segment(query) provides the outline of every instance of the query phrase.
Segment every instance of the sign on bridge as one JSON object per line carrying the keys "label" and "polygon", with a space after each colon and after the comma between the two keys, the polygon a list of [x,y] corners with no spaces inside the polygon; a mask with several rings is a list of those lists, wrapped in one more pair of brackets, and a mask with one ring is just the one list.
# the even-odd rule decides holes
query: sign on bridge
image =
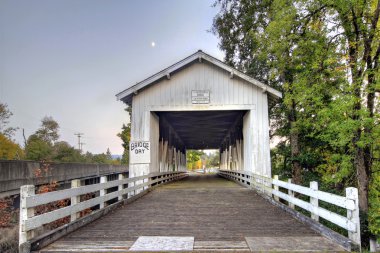
{"label": "sign on bridge", "polygon": [[130,144],[130,162],[131,164],[150,163],[150,142],[148,141],[131,141]]}
{"label": "sign on bridge", "polygon": [[210,102],[210,91],[208,90],[192,90],[192,94],[191,92],[192,98],[192,104],[209,104]]}

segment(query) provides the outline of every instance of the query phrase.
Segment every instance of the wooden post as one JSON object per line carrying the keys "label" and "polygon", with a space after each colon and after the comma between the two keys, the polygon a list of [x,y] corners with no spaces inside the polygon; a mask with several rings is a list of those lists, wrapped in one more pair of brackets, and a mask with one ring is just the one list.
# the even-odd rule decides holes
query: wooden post
{"label": "wooden post", "polygon": [[232,149],[231,145],[229,145],[228,150],[228,156],[227,169],[230,170],[231,170],[231,165],[232,155],[231,153]]}
{"label": "wooden post", "polygon": [[26,198],[28,198],[35,195],[35,186],[33,185],[25,185],[20,187],[20,206],[19,237],[19,243],[20,247],[21,245],[34,237],[34,232],[33,230],[29,231],[25,231],[25,223],[28,218],[30,218],[34,216],[34,208],[27,208],[26,205]]}
{"label": "wooden post", "polygon": [[348,231],[348,237],[355,243],[359,245],[360,248],[361,244],[360,229],[359,206],[358,193],[358,189],[353,187],[348,187],[350,188],[346,188],[346,197],[349,199],[353,200],[355,204],[355,209],[353,210],[347,210],[347,218],[356,225],[356,231],[354,232]]}
{"label": "wooden post", "polygon": [[[292,190],[288,190],[288,194],[289,196],[294,198],[294,192]],[[289,202],[288,201],[288,205],[291,209],[295,209],[295,207],[293,203]],[[288,183],[290,184],[292,183],[292,179],[288,179]]]}
{"label": "wooden post", "polygon": [[[274,184],[273,183],[274,190],[279,191],[279,186]],[[275,195],[273,195],[274,199],[277,201],[279,201],[279,197]],[[274,180],[279,180],[279,176],[278,175],[274,175]]]}
{"label": "wooden post", "polygon": [[[71,188],[77,188],[81,186],[81,180],[77,179],[71,181]],[[80,201],[80,196],[74,196],[72,197],[71,198],[71,206],[73,206],[79,203]],[[70,221],[73,222],[77,219],[80,218],[80,213],[73,213],[75,214],[71,214],[71,218]]]}
{"label": "wooden post", "polygon": [[[319,206],[319,202],[318,198],[316,198],[310,197],[310,202],[314,209],[317,210]],[[315,190],[313,191],[318,191],[318,182],[314,181],[310,182],[310,189]],[[319,216],[315,214],[311,213],[311,218],[316,221],[319,222]]]}
{"label": "wooden post", "polygon": [[[118,195],[118,201],[121,201],[123,198],[123,194],[122,196],[121,192],[124,188],[123,184],[120,184],[118,187],[119,194]],[[120,181],[124,179],[125,178],[124,173],[123,175],[122,173],[118,175],[118,180]]]}
{"label": "wooden post", "polygon": [[159,167],[158,171],[161,172],[163,171],[162,166],[163,168],[163,161],[162,163],[163,155],[163,140],[162,138],[159,142]]}
{"label": "wooden post", "polygon": [[173,157],[173,147],[171,146],[169,146],[168,151],[168,166],[166,171],[172,171]]}
{"label": "wooden post", "polygon": [[269,185],[266,179],[261,175],[260,174],[262,181],[262,189],[263,193],[271,197],[272,197],[272,193],[269,191],[267,187],[270,187],[272,190],[272,184]]}
{"label": "wooden post", "polygon": [[377,241],[376,237],[370,237],[370,252],[377,252]]}
{"label": "wooden post", "polygon": [[[104,176],[100,177],[100,183],[106,183],[107,181],[107,176]],[[100,196],[105,196],[106,194],[106,190],[104,187],[101,191],[100,189]],[[101,202],[100,205],[100,209],[103,209],[105,206],[105,202]]]}
{"label": "wooden post", "polygon": [[174,164],[174,171],[178,170],[177,169],[177,151],[175,147],[173,150],[173,154],[174,158],[173,156]]}

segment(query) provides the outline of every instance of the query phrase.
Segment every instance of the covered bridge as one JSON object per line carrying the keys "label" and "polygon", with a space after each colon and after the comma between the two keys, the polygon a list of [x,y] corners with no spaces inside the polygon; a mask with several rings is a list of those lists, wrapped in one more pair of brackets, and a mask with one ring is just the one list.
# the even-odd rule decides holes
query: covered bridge
{"label": "covered bridge", "polygon": [[[279,92],[247,76],[199,50],[192,55],[118,94],[118,98],[132,107],[132,122],[129,176],[125,172],[93,177],[95,183],[87,185],[79,178],[71,180],[71,188],[38,194],[34,185],[21,186],[20,221],[20,253],[43,249],[39,252],[110,252],[163,251],[186,250],[186,252],[210,250],[230,252],[243,251],[263,252],[308,251],[335,252],[360,249],[360,225],[357,188],[346,188],[346,196],[341,196],[318,190],[318,182],[310,182],[310,187],[293,184],[290,179],[283,181],[276,175],[271,179],[269,136],[268,104],[282,96]],[[217,175],[198,175],[186,172],[186,149],[220,149],[221,167]],[[37,206],[69,200],[69,205],[42,214],[34,211]],[[319,223],[320,217],[346,230],[348,239]],[[45,233],[46,225],[66,217],[70,218],[68,223]],[[318,206],[321,201],[333,205],[328,210],[325,205]],[[180,179],[184,180],[165,186],[163,184]],[[239,186],[220,177],[239,182]],[[298,212],[300,207],[307,216]],[[83,211],[91,211],[84,217]],[[346,215],[342,215],[342,210],[346,210]],[[159,191],[152,191],[159,186]]]}
{"label": "covered bridge", "polygon": [[164,171],[186,171],[186,149],[219,149],[221,154],[220,161],[220,169],[227,170],[241,170],[253,172],[265,176],[271,176],[269,132],[268,104],[281,97],[280,92],[248,76],[200,50],[195,53],[117,94],[117,98],[132,107],[131,129],[130,166],[130,177],[145,175],[151,172]]}

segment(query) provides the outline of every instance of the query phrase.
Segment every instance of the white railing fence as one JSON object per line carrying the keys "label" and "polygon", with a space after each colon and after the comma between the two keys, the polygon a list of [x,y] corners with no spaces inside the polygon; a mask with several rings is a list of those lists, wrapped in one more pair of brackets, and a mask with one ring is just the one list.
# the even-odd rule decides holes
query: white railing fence
{"label": "white railing fence", "polygon": [[[26,185],[21,187],[20,196],[20,218],[19,241],[19,246],[31,240],[35,237],[35,231],[47,224],[56,221],[65,217],[70,217],[70,224],[80,218],[80,212],[98,205],[100,210],[107,207],[107,202],[111,200],[118,201],[122,201],[131,197],[138,192],[145,190],[155,185],[182,178],[188,175],[184,172],[160,172],[132,178],[125,178],[123,174],[113,175],[118,176],[116,180],[111,181],[107,181],[107,176],[100,177],[100,183],[83,186],[81,184],[81,180],[72,180],[71,188],[39,194],[35,194],[36,188],[34,185]],[[44,213],[36,215],[35,208],[39,206],[67,199],[70,199],[70,205]],[[94,198],[82,201],[79,200],[81,195],[96,193]],[[109,192],[108,190],[113,187],[115,191]]]}
{"label": "white railing fence", "polygon": [[[341,196],[325,192],[318,190],[318,182],[310,182],[310,188],[291,183],[291,178],[287,182],[279,180],[277,174],[273,179],[271,178],[244,171],[229,171],[221,170],[218,174],[226,178],[229,178],[270,197],[277,201],[284,200],[287,202],[289,207],[293,209],[297,206],[309,212],[314,221],[319,222],[319,216],[339,226],[348,231],[348,238],[360,247],[360,225],[358,199],[358,189],[351,187],[346,189],[346,196]],[[319,201],[323,201],[330,204],[346,209],[347,213],[346,217],[326,209],[319,206]],[[308,202],[299,198],[295,197],[295,192],[309,197],[310,201]]]}

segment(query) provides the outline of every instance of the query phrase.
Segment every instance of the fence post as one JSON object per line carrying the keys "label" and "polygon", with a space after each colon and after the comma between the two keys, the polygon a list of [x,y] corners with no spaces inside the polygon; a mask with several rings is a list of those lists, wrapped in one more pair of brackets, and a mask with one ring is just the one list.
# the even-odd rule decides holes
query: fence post
{"label": "fence post", "polygon": [[[121,183],[118,187],[118,192],[119,190],[118,197],[118,201],[121,201],[123,198],[123,194],[122,196],[121,192],[124,188],[124,185],[122,184]],[[124,179],[125,177],[123,173],[122,173],[118,175],[118,179],[119,181]]]}
{"label": "fence post", "polygon": [[[279,191],[279,186],[275,184],[273,184],[273,187],[275,191]],[[274,199],[277,201],[279,201],[279,197],[275,195],[273,195]],[[274,175],[274,180],[279,180],[279,176],[278,175]]]}
{"label": "fence post", "polygon": [[34,216],[34,208],[27,208],[26,205],[26,198],[30,197],[35,195],[35,186],[33,185],[25,185],[20,187],[20,206],[19,237],[19,243],[20,247],[21,245],[29,240],[34,237],[34,232],[33,230],[29,231],[25,231],[25,223],[28,218],[30,218]]}
{"label": "fence post", "polygon": [[[319,205],[319,201],[318,198],[316,198],[310,197],[310,203],[313,207],[313,209],[318,210]],[[312,189],[314,191],[318,191],[318,183],[319,182],[314,181],[310,182],[310,189]],[[313,213],[311,213],[311,218],[316,221],[319,222],[319,216]]]}
{"label": "fence post", "polygon": [[[101,176],[100,179],[100,183],[106,183],[107,181],[107,176]],[[106,190],[104,187],[101,191],[100,189],[100,195],[101,197],[106,195]],[[105,206],[105,202],[102,201],[100,204],[100,209],[103,209]]]}
{"label": "fence post", "polygon": [[355,204],[355,209],[353,210],[347,210],[347,218],[356,225],[356,231],[354,232],[348,231],[348,236],[353,242],[357,244],[361,247],[360,226],[359,210],[358,189],[353,187],[348,187],[350,188],[346,188],[346,198],[353,200]]}
{"label": "fence post", "polygon": [[[294,192],[292,190],[288,190],[288,195],[293,198],[294,198]],[[295,207],[293,203],[289,202],[288,201],[288,205],[291,209],[295,209]],[[292,178],[288,179],[288,183],[290,184],[292,183],[292,179],[290,179]]]}
{"label": "fence post", "polygon": [[[81,186],[81,180],[77,179],[71,181],[71,188],[77,188]],[[71,206],[73,206],[79,203],[80,201],[80,196],[74,196],[72,197],[71,198]],[[79,218],[80,217],[80,213],[73,213],[75,214],[71,214],[71,218],[70,221],[72,222]]]}
{"label": "fence post", "polygon": [[377,241],[376,237],[370,237],[370,252],[377,252]]}

